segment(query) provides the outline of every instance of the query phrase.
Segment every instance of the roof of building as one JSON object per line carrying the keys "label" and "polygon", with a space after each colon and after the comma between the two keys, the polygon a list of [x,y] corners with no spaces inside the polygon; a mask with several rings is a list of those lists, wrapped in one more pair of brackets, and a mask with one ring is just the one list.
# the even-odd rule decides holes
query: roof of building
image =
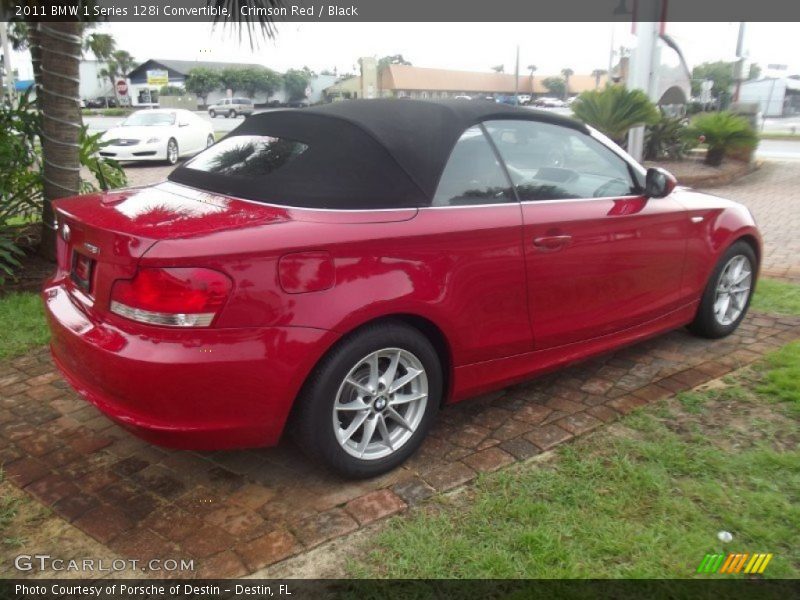
{"label": "roof of building", "polygon": [[[393,64],[382,70],[380,74],[381,88],[387,90],[452,91],[498,93],[510,94],[514,92],[516,86],[519,93],[548,93],[548,89],[543,84],[543,80],[552,75],[535,74],[532,79],[528,72],[521,72],[517,81],[514,74],[490,72],[477,72],[430,68]],[[576,93],[596,89],[598,82],[593,75],[571,75],[569,82],[569,93]],[[598,81],[601,88],[607,80],[607,75],[602,75]]]}
{"label": "roof of building", "polygon": [[263,201],[321,208],[383,208],[416,207],[428,205],[435,194],[439,179],[456,142],[466,129],[484,120],[507,119],[538,120],[588,132],[584,125],[569,118],[546,112],[487,102],[462,100],[426,101],[395,99],[355,100],[298,110],[276,110],[253,115],[227,136],[268,136],[303,142],[308,148],[284,167],[269,175],[269,185],[262,180],[235,181],[230,177],[198,172],[191,168],[191,161],[172,172],[170,180],[215,191]]}

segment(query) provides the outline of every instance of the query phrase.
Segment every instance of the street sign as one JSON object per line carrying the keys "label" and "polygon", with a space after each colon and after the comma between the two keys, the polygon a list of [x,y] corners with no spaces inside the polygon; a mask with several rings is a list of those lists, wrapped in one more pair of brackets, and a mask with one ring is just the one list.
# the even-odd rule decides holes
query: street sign
{"label": "street sign", "polygon": [[152,70],[148,70],[146,73],[147,79],[147,85],[158,86],[164,86],[169,84],[168,74],[168,70],[157,69]]}
{"label": "street sign", "polygon": [[126,81],[122,80],[118,80],[116,83],[116,90],[119,96],[126,96],[128,92],[128,85]]}

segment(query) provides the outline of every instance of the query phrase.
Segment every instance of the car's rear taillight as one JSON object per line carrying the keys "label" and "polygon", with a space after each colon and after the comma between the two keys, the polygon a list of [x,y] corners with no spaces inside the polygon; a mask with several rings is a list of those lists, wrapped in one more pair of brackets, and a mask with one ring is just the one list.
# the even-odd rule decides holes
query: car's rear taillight
{"label": "car's rear taillight", "polygon": [[112,290],[110,308],[113,313],[135,321],[156,325],[183,327],[209,327],[226,300],[231,288],[231,281],[227,276],[217,271],[203,268],[144,268],[139,270],[133,279],[116,281]]}

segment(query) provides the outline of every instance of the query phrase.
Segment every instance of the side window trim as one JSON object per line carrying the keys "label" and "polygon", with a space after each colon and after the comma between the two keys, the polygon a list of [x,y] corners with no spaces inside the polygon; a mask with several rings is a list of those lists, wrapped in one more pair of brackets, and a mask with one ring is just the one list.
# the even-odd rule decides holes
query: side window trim
{"label": "side window trim", "polygon": [[521,201],[518,192],[514,184],[507,166],[491,136],[482,121],[478,125],[484,137],[488,142],[497,161],[500,166],[506,181],[513,194],[518,205]]}

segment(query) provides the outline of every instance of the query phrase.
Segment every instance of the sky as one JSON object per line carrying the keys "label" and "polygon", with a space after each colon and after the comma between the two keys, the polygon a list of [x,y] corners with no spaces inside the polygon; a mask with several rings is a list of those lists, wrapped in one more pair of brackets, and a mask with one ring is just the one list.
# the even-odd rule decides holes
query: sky
{"label": "sky", "polygon": [[[279,71],[307,66],[316,71],[336,68],[341,73],[357,71],[356,62],[359,57],[401,54],[416,66],[467,70],[488,71],[495,65],[504,64],[506,72],[513,72],[517,44],[520,48],[520,68],[523,73],[528,64],[535,64],[539,75],[555,74],[567,66],[577,73],[588,73],[597,68],[607,69],[613,32],[614,46],[635,44],[629,24],[593,23],[278,23],[276,39],[261,42],[252,50],[246,36],[241,42],[233,29],[204,23],[111,23],[101,25],[97,30],[113,34],[119,48],[127,50],[137,59],[162,58],[259,63]],[[735,54],[739,23],[668,23],[667,30],[682,48],[689,67],[710,60],[732,60]],[[747,23],[745,45],[752,61],[764,66],[769,63],[789,64],[789,73],[800,73],[800,40],[797,23]],[[31,77],[27,56],[17,56],[15,67],[19,68],[21,80]]]}

